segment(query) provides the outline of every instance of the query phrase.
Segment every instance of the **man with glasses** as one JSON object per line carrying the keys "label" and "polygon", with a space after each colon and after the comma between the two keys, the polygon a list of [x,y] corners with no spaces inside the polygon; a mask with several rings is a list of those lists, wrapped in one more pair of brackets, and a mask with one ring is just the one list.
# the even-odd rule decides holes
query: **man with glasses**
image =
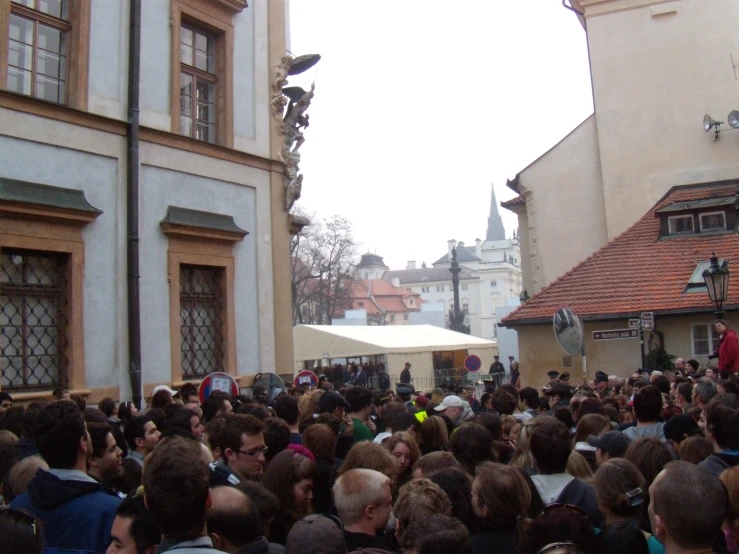
{"label": "man with glasses", "polygon": [[264,439],[262,422],[254,416],[241,414],[227,414],[221,436],[222,461],[210,464],[212,486],[225,485],[235,485],[244,480],[257,481],[263,473],[266,464],[265,455],[267,450]]}

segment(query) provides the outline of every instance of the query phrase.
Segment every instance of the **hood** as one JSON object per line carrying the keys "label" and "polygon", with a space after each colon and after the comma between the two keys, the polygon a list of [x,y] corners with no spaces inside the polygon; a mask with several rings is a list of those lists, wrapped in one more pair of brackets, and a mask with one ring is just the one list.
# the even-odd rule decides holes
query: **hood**
{"label": "hood", "polygon": [[655,438],[659,439],[663,442],[665,442],[664,431],[664,423],[659,422],[643,427],[631,427],[623,431],[625,435],[632,439],[641,438]]}
{"label": "hood", "polygon": [[28,488],[29,496],[34,506],[40,510],[51,510],[69,501],[81,496],[95,492],[103,491],[102,485],[96,482],[92,482],[69,480],[63,480],[44,470],[40,469],[29,483]]}

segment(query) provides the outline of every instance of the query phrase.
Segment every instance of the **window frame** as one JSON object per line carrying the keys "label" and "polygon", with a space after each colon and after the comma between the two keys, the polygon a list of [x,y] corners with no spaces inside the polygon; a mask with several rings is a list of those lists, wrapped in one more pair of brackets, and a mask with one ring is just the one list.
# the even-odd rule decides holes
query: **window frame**
{"label": "window frame", "polygon": [[59,22],[58,18],[13,2],[9,0],[0,0],[0,21],[5,22],[0,27],[0,89],[42,102],[47,102],[52,105],[67,106],[78,110],[87,111],[88,105],[91,12],[91,0],[69,0],[67,7],[67,17],[66,21],[70,26],[67,49],[66,88],[66,101],[60,104],[39,98],[8,90],[9,22],[11,13],[38,20]]}
{"label": "window frame", "polygon": [[[725,211],[714,211],[712,212],[698,212],[699,227],[701,232],[727,231],[727,219]],[[714,228],[708,229],[704,229],[703,222],[703,218],[706,216],[713,216],[716,215],[720,215],[723,219],[723,227]]]}
{"label": "window frame", "polygon": [[[694,218],[692,214],[684,214],[680,215],[668,216],[667,221],[667,231],[669,236],[675,236],[691,234],[695,233],[695,223]],[[687,231],[677,231],[673,232],[671,225],[672,221],[683,220],[688,218],[691,222],[691,230]]]}
{"label": "window frame", "polygon": [[[706,357],[714,353],[718,347],[719,338],[717,336],[714,341],[714,336],[715,330],[712,324],[708,323],[693,323],[691,326],[691,349],[692,357]],[[697,353],[695,347],[696,338],[695,333],[695,329],[699,327],[708,329],[708,352],[704,353]]]}
{"label": "window frame", "polygon": [[[172,22],[171,43],[171,94],[170,99],[172,132],[200,143],[212,144],[233,149],[234,138],[233,125],[233,69],[234,29],[232,21],[233,14],[205,0],[172,0],[171,7]],[[183,25],[189,28],[200,30],[214,37],[215,75],[217,79],[215,98],[216,120],[215,140],[211,143],[182,134],[180,127],[180,77],[182,70],[182,63],[180,57],[181,31]],[[205,72],[192,68],[196,73],[208,74]]]}

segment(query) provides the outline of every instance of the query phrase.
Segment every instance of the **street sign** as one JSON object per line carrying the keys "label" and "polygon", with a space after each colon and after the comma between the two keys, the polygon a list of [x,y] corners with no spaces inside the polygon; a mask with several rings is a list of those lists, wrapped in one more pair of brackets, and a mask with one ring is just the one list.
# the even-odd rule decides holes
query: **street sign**
{"label": "street sign", "polygon": [[646,330],[654,330],[654,317],[653,312],[642,312],[640,315],[642,328]]}
{"label": "street sign", "polygon": [[593,341],[617,340],[626,339],[639,338],[639,329],[617,329],[613,330],[593,331]]}
{"label": "street sign", "polygon": [[318,382],[318,377],[314,372],[307,370],[303,370],[296,375],[294,382],[295,386],[317,386]]}
{"label": "street sign", "polygon": [[232,396],[237,396],[239,393],[239,388],[237,382],[231,375],[220,372],[215,372],[206,376],[201,383],[199,390],[199,397],[202,404],[210,396],[213,391],[218,390],[226,393]]}
{"label": "street sign", "polygon": [[630,319],[628,320],[628,324],[629,328],[633,328],[637,329],[639,328],[641,324],[641,320],[639,319],[633,318],[635,319]]}
{"label": "street sign", "polygon": [[476,355],[468,355],[464,361],[464,367],[470,372],[478,372],[481,367],[481,359]]}

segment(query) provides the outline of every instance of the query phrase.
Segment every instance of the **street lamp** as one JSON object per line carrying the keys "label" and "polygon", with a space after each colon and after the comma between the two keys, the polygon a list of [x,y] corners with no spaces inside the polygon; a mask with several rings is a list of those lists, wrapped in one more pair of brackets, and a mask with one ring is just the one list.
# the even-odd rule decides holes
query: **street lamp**
{"label": "street lamp", "polygon": [[716,303],[716,317],[721,320],[725,315],[723,308],[723,303],[727,300],[729,278],[730,272],[728,269],[728,262],[726,259],[719,265],[718,259],[714,253],[710,260],[710,267],[704,271],[702,275],[707,287],[709,296],[712,302]]}

